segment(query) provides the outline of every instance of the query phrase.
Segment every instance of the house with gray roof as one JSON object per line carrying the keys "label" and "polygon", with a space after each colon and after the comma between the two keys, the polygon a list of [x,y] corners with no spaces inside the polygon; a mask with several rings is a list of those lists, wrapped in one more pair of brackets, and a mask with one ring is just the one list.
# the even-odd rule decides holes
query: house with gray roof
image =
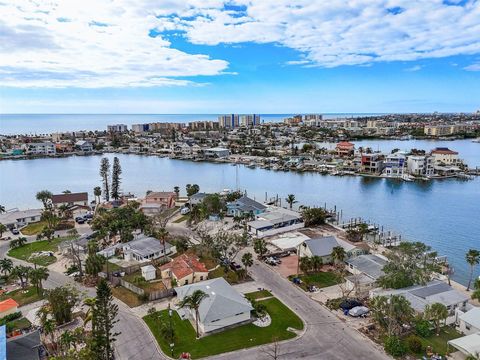
{"label": "house with gray roof", "polygon": [[412,308],[418,313],[423,313],[427,305],[431,305],[435,303],[440,303],[446,306],[449,312],[449,316],[446,322],[448,324],[454,323],[456,319],[455,316],[456,310],[466,311],[469,306],[469,297],[463,293],[455,289],[443,281],[437,280],[433,280],[424,285],[417,285],[400,289],[385,290],[381,289],[372,291],[370,297],[383,296],[400,295],[404,297],[409,301]]}
{"label": "house with gray roof", "polygon": [[368,291],[376,287],[376,282],[380,277],[384,275],[383,268],[387,263],[387,259],[382,256],[371,254],[365,254],[367,255],[362,255],[352,258],[346,260],[346,270],[350,272],[352,275],[346,277],[346,281],[347,289],[356,291],[358,295],[368,294]]}
{"label": "house with gray roof", "polygon": [[164,245],[158,239],[141,234],[135,239],[129,242],[122,244],[122,248],[124,255],[125,260],[129,261],[134,260],[141,262],[150,261],[159,258],[163,256],[172,254],[176,253],[176,247],[169,243],[165,241],[165,254],[164,251]]}
{"label": "house with gray roof", "polygon": [[242,217],[250,215],[251,216],[255,216],[260,214],[264,212],[267,208],[266,206],[244,195],[236,200],[227,204],[227,216],[238,217]]}
{"label": "house with gray roof", "polygon": [[6,344],[6,353],[7,359],[12,360],[41,360],[47,358],[45,349],[42,344],[40,338],[40,334],[38,330],[29,333],[17,336],[7,339]]}
{"label": "house with gray roof", "polygon": [[300,257],[307,257],[318,256],[322,258],[323,263],[331,263],[333,260],[331,256],[332,252],[335,247],[342,247],[345,251],[347,259],[353,257],[358,256],[364,253],[364,250],[348,242],[338,238],[334,236],[323,236],[325,237],[314,238],[306,240],[301,244],[299,253]]}
{"label": "house with gray roof", "polygon": [[261,238],[299,229],[304,227],[305,225],[303,220],[301,214],[295,211],[277,207],[270,207],[265,211],[257,215],[256,216],[255,220],[247,223],[247,228],[250,233],[256,237]]}
{"label": "house with gray roof", "polygon": [[22,210],[14,209],[1,214],[0,215],[0,223],[4,225],[10,229],[23,227],[31,223],[41,221],[42,209],[34,209]]}
{"label": "house with gray roof", "polygon": [[[253,308],[250,303],[243,295],[238,292],[223,278],[217,278],[175,288],[177,294],[177,298],[180,302],[187,296],[189,296],[197,290],[201,290],[209,296],[203,299],[198,310],[199,314],[199,331],[204,334],[207,334],[224,330],[236,326],[247,323],[251,321],[251,312]],[[195,311],[187,308],[177,309],[177,311],[182,319],[189,319],[195,323]]]}

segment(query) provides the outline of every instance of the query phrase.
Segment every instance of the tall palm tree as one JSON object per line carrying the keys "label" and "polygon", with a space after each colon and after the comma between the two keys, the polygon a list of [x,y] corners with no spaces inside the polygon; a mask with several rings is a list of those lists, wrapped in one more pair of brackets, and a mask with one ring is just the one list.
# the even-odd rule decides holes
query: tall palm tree
{"label": "tall palm tree", "polygon": [[249,252],[248,252],[244,254],[241,259],[242,263],[243,264],[245,268],[245,272],[247,272],[248,267],[251,267],[253,264],[253,257],[251,253]]}
{"label": "tall palm tree", "polygon": [[310,257],[302,257],[300,260],[300,268],[303,272],[307,272],[311,270],[312,268],[312,261]]}
{"label": "tall palm tree", "polygon": [[345,260],[346,254],[345,250],[344,248],[340,246],[337,246],[332,249],[332,253],[331,256],[334,262],[341,263]]}
{"label": "tall palm tree", "polygon": [[42,280],[47,280],[49,276],[49,272],[47,268],[45,267],[38,267],[40,268],[32,269],[30,272],[30,276],[32,284],[36,287],[37,293],[40,294],[40,293],[43,288],[42,284]]}
{"label": "tall palm tree", "polygon": [[175,186],[174,189],[174,191],[176,195],[176,198],[177,202],[179,200],[179,196],[180,190],[179,186]]}
{"label": "tall palm tree", "polygon": [[179,304],[180,309],[181,308],[185,308],[186,307],[190,309],[195,311],[196,331],[196,335],[198,339],[199,337],[199,331],[198,327],[199,317],[199,309],[201,302],[206,298],[210,296],[201,290],[196,290],[189,296],[185,296]]}
{"label": "tall palm tree", "polygon": [[480,251],[475,249],[471,249],[467,252],[466,256],[466,260],[467,262],[470,266],[470,276],[467,288],[467,291],[469,291],[473,277],[474,270],[475,266],[479,264],[480,262]]}
{"label": "tall palm tree", "polygon": [[96,185],[93,190],[95,198],[96,204],[98,205],[100,201],[100,199],[102,192],[101,187],[97,186]]}
{"label": "tall palm tree", "polygon": [[7,229],[7,227],[3,224],[0,223],[0,238]]}
{"label": "tall palm tree", "polygon": [[318,271],[323,264],[323,261],[321,257],[316,255],[311,257],[311,267],[316,271]]}
{"label": "tall palm tree", "polygon": [[286,201],[289,205],[290,209],[292,209],[294,203],[298,203],[297,202],[295,198],[295,195],[294,194],[291,194],[287,195],[287,196],[285,200],[286,200]]}
{"label": "tall palm tree", "polygon": [[6,275],[12,271],[13,267],[13,262],[11,259],[5,258],[0,260],[0,271],[5,275]]}
{"label": "tall palm tree", "polygon": [[166,258],[166,239],[168,238],[169,234],[165,227],[161,227],[156,233],[156,235],[160,241],[163,247],[163,250],[164,258]]}

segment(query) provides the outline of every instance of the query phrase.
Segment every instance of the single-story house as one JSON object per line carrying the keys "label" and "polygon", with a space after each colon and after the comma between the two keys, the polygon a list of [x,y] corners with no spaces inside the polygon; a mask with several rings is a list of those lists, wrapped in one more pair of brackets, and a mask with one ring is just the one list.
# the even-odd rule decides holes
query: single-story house
{"label": "single-story house", "polygon": [[236,200],[227,204],[227,216],[237,217],[241,217],[250,215],[251,216],[255,216],[260,214],[264,212],[268,207],[244,195]]}
{"label": "single-story house", "polygon": [[300,213],[294,211],[281,208],[270,208],[256,216],[256,220],[248,222],[247,225],[248,231],[253,235],[259,238],[275,235],[281,233],[299,229],[305,227],[305,225]]}
{"label": "single-story house", "polygon": [[204,150],[204,153],[205,157],[210,158],[224,158],[229,156],[230,155],[230,151],[226,148],[216,147],[214,148],[208,148]]}
{"label": "single-story house", "polygon": [[129,261],[134,260],[142,262],[153,260],[167,255],[176,253],[176,247],[165,241],[165,255],[164,252],[164,247],[161,242],[157,239],[153,237],[149,237],[142,234],[138,236],[135,240],[122,244],[123,251],[125,260]]}
{"label": "single-story house", "polygon": [[476,333],[466,336],[451,340],[447,342],[448,345],[453,347],[460,351],[466,356],[470,356],[477,357],[480,352],[480,332]]}
{"label": "single-story house", "polygon": [[6,355],[8,360],[41,360],[47,358],[46,351],[41,342],[40,335],[39,331],[37,330],[32,332],[7,339],[6,344]]}
{"label": "single-story house", "polygon": [[189,202],[192,205],[198,205],[202,203],[203,201],[208,195],[207,193],[200,192],[195,194],[190,197]]}
{"label": "single-story house", "polygon": [[324,237],[314,238],[306,240],[303,242],[299,249],[299,253],[300,257],[307,257],[318,256],[322,258],[323,263],[329,263],[333,261],[331,255],[334,248],[340,246],[345,250],[346,256],[347,259],[353,257],[361,255],[364,253],[364,250],[348,242],[338,238],[334,236],[326,236]]}
{"label": "single-story house", "polygon": [[356,289],[357,292],[362,293],[368,293],[368,291],[376,287],[376,282],[383,274],[384,276],[383,267],[388,263],[387,259],[378,255],[369,254],[365,255],[362,255],[352,258],[346,260],[346,270],[349,271],[352,275],[346,277],[347,289]]}
{"label": "single-story house", "polygon": [[462,334],[469,335],[475,333],[480,333],[480,307],[472,307],[472,308],[465,312],[460,311],[462,310],[457,310],[457,328]]}
{"label": "single-story house", "polygon": [[208,279],[208,269],[195,255],[183,254],[173,259],[171,262],[165,264],[160,267],[162,279],[170,278],[175,280],[178,286],[181,286],[194,283]]}
{"label": "single-story house", "polygon": [[42,210],[40,209],[30,209],[26,210],[16,210],[8,211],[4,213],[0,214],[0,223],[4,225],[10,229],[16,228],[20,228],[27,225],[31,223],[38,222],[41,220]]}
{"label": "single-story house", "polygon": [[370,293],[370,297],[381,296],[400,295],[405,297],[410,303],[412,308],[418,313],[423,313],[427,305],[431,305],[435,303],[440,303],[446,306],[449,312],[449,316],[446,321],[447,324],[451,324],[455,322],[455,314],[457,309],[464,311],[468,305],[469,297],[463,293],[453,288],[445,282],[438,280],[433,280],[424,285],[417,285],[401,289],[387,290],[372,290]]}
{"label": "single-story house", "polygon": [[[209,295],[200,304],[198,311],[199,313],[199,331],[204,334],[220,331],[236,326],[247,323],[251,321],[251,312],[253,308],[248,300],[236,290],[223,278],[217,278],[175,288],[178,300],[181,301],[187,296],[191,295],[195,290],[200,290]],[[177,310],[182,319],[188,318],[195,322],[195,311],[187,308]]]}
{"label": "single-story house", "polygon": [[18,311],[19,304],[13,299],[9,298],[0,302],[0,318],[2,318],[10,314],[14,313]]}
{"label": "single-story house", "polygon": [[75,206],[88,206],[88,192],[81,192],[77,193],[57,194],[52,196],[51,201],[55,209],[63,205],[70,207]]}
{"label": "single-story house", "polygon": [[153,280],[156,279],[156,269],[154,266],[150,265],[148,265],[141,267],[141,269],[142,277],[147,281]]}

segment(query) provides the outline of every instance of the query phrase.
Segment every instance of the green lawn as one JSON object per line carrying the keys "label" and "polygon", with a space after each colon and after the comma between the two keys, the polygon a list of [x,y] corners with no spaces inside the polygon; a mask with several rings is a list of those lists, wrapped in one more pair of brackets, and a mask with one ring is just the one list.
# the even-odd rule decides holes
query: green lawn
{"label": "green lawn", "polygon": [[180,223],[186,221],[189,217],[189,215],[183,215],[181,216],[177,219],[172,222],[174,223]]}
{"label": "green lawn", "polygon": [[21,229],[21,232],[22,234],[27,236],[36,235],[41,232],[46,224],[47,223],[43,221],[39,221],[39,222],[32,223],[28,225]]}
{"label": "green lawn", "polygon": [[447,326],[441,329],[439,336],[434,334],[427,338],[419,337],[425,350],[427,346],[431,346],[434,353],[438,353],[442,355],[445,355],[447,351],[447,341],[458,338],[462,336],[457,330],[452,327]]}
{"label": "green lawn", "polygon": [[[299,278],[303,281],[299,286],[306,291],[308,286],[313,285],[317,286],[318,288],[322,288],[331,286],[335,285],[339,283],[338,279],[335,273],[331,272],[320,272],[316,273],[313,273],[300,275]],[[296,276],[293,275],[288,278],[291,279]]]}
{"label": "green lawn", "polygon": [[61,237],[59,238],[55,238],[50,241],[47,240],[35,241],[31,243],[28,243],[23,246],[18,248],[12,249],[8,252],[8,255],[15,258],[37,264],[37,265],[44,266],[50,265],[56,261],[56,256],[50,256],[32,257],[30,260],[30,257],[33,253],[41,251],[47,251],[58,252],[58,244],[66,240],[72,239],[70,237]]}
{"label": "green lawn", "polygon": [[[287,330],[288,327],[300,330],[303,330],[303,324],[300,318],[296,315],[276,298],[260,301],[266,305],[267,311],[270,315],[272,319],[271,325],[265,328],[261,328],[251,324],[244,325],[218,333],[206,336],[196,340],[195,331],[189,320],[181,320],[175,311],[172,318],[176,335],[174,351],[174,358],[177,358],[183,352],[189,352],[194,359],[256,346],[269,343],[275,338],[279,341],[294,338],[296,334]],[[171,354],[168,341],[161,335],[159,324],[163,321],[168,321],[168,310],[163,310],[152,315],[145,316],[144,319],[157,340],[163,352],[169,355]]]}
{"label": "green lawn", "polygon": [[10,322],[7,324],[7,327],[9,331],[18,330],[28,329],[31,325],[30,321],[28,319],[23,317],[23,318],[18,319]]}
{"label": "green lawn", "polygon": [[0,297],[0,301],[7,300],[5,299],[11,298],[13,299],[21,306],[32,303],[38,301],[42,299],[42,296],[38,294],[37,293],[36,289],[32,286],[28,287],[24,290],[20,289],[12,291],[7,294],[2,294]]}
{"label": "green lawn", "polygon": [[258,291],[246,294],[246,297],[249,299],[259,299],[271,297],[274,296],[267,290],[261,290],[259,291]]}

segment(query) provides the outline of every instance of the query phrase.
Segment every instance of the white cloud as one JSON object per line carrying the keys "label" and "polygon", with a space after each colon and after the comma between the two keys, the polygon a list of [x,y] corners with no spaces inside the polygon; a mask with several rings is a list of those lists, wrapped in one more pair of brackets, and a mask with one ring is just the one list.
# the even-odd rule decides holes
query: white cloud
{"label": "white cloud", "polygon": [[405,69],[405,71],[410,72],[415,72],[419,71],[424,67],[421,65],[415,65],[409,68]]}
{"label": "white cloud", "polygon": [[85,88],[190,85],[192,81],[180,78],[185,76],[212,75],[221,74],[228,66],[227,61],[212,59],[205,55],[190,54],[174,49],[168,41],[160,36],[154,38],[149,36],[149,31],[160,23],[147,2],[140,7],[134,0],[124,0],[112,2],[91,0],[87,1],[65,0],[57,2],[36,2],[25,0],[15,0],[9,4],[0,3],[0,11],[2,15],[0,22],[0,82],[2,86],[23,87],[64,87],[68,86]]}
{"label": "white cloud", "polygon": [[[480,53],[480,1],[468,0],[464,3],[453,0],[448,3],[440,0],[334,0],[330,1],[292,0],[191,0],[180,1],[168,0],[65,0],[57,1],[10,0],[0,3],[0,83],[4,86],[29,87],[61,87],[70,86],[90,88],[104,87],[191,85],[197,83],[184,77],[228,75],[228,62],[221,59],[213,59],[204,54],[192,54],[175,48],[175,40],[179,35],[194,44],[208,45],[229,44],[234,47],[245,42],[272,43],[300,51],[299,58],[290,60],[287,65],[314,66],[330,68],[345,65],[368,66],[376,62],[405,61]],[[164,31],[177,32],[177,37],[166,37]],[[154,38],[148,35],[153,28],[160,34]]]}
{"label": "white cloud", "polygon": [[476,64],[472,64],[468,66],[464,67],[464,70],[471,71],[480,71],[480,63],[474,63]]}

